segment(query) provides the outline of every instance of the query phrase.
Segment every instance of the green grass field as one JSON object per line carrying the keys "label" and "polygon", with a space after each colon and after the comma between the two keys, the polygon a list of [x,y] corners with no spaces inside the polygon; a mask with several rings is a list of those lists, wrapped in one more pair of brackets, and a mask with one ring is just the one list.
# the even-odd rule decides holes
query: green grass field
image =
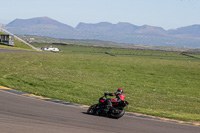
{"label": "green grass field", "polygon": [[[62,51],[58,53],[0,53],[0,85],[10,87],[14,89],[47,97],[83,104],[91,105],[97,103],[99,97],[103,95],[106,92],[115,92],[119,87],[123,88],[126,94],[126,99],[130,104],[126,110],[164,117],[190,121],[200,121],[200,79],[200,60],[187,57],[182,55],[178,52],[150,51],[125,49],[107,48],[84,47],[76,46],[58,46]],[[45,46],[48,44],[42,44]]]}

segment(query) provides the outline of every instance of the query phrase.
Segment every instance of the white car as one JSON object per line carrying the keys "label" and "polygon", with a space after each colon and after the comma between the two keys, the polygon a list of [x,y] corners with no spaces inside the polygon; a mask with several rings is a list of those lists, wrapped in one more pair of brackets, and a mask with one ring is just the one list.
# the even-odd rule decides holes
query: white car
{"label": "white car", "polygon": [[54,47],[50,46],[52,47],[47,47],[41,48],[42,50],[47,51],[52,51],[56,52],[60,51],[58,48]]}

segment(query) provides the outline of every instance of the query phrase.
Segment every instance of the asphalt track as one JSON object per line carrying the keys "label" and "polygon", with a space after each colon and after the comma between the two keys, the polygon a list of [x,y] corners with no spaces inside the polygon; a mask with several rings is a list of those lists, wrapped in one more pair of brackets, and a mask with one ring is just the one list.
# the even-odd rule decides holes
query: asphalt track
{"label": "asphalt track", "polygon": [[136,117],[132,116],[124,116],[120,119],[112,119],[110,118],[86,114],[86,108],[82,108],[77,106],[67,105],[52,102],[34,98],[12,93],[8,92],[9,91],[0,90],[0,133],[106,133],[104,132],[113,133],[200,133],[200,126],[195,126],[162,121],[153,119]]}

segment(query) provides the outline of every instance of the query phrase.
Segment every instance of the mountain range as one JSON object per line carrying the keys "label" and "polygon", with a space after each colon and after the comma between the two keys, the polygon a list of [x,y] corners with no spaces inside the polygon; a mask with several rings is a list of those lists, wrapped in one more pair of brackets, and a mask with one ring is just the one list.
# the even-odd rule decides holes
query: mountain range
{"label": "mountain range", "polygon": [[119,43],[138,44],[157,46],[168,46],[183,47],[200,48],[200,24],[193,25],[179,28],[175,29],[166,30],[161,27],[157,27],[148,25],[139,26],[135,25],[125,22],[121,22],[114,24],[107,22],[102,22],[94,24],[80,22],[76,27],[73,27],[62,23],[47,17],[36,17],[38,18],[24,19],[16,19],[2,27],[15,34],[22,35],[30,35],[45,36],[54,38],[71,39],[87,39],[96,40],[111,41]]}

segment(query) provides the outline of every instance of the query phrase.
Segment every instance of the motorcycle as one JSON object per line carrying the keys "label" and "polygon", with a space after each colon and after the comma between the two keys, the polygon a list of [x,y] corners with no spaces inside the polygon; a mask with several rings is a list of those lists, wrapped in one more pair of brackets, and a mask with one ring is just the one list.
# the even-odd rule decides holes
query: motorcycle
{"label": "motorcycle", "polygon": [[104,96],[100,98],[99,97],[99,101],[98,104],[95,104],[89,107],[87,111],[88,115],[89,114],[95,115],[94,114],[107,116],[112,118],[116,118],[117,119],[122,117],[125,113],[124,107],[128,105],[129,103],[127,101],[113,102],[112,103],[112,107],[109,109],[110,110],[105,112],[106,104],[107,104],[107,100],[111,100],[109,97],[108,99],[106,94],[105,96]]}

